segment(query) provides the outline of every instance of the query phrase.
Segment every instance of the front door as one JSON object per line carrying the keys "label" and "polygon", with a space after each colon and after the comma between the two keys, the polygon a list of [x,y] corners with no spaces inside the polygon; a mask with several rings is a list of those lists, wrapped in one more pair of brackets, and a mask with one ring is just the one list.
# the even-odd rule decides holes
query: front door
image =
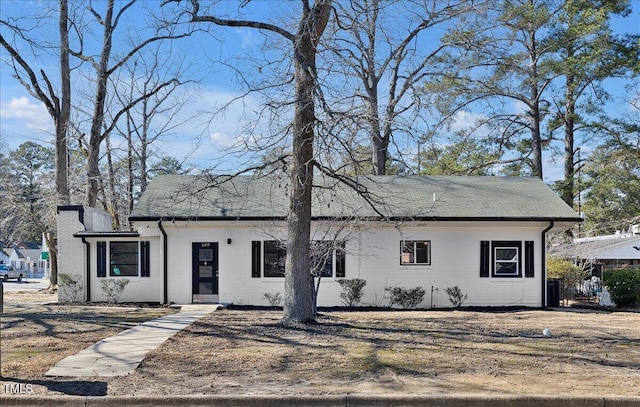
{"label": "front door", "polygon": [[218,242],[201,242],[199,243],[192,243],[192,278],[193,284],[192,286],[193,302],[218,302],[218,295],[219,291],[218,280]]}

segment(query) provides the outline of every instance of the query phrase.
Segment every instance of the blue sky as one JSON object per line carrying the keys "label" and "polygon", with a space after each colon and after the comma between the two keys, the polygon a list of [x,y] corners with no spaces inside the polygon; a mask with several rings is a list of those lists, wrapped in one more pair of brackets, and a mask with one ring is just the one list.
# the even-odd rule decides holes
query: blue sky
{"label": "blue sky", "polygon": [[[248,59],[261,54],[265,36],[256,30],[237,28],[216,29],[214,34],[201,34],[173,45],[175,55],[185,52],[188,65],[187,74],[200,82],[184,87],[179,93],[188,100],[180,117],[189,119],[187,123],[175,129],[157,148],[166,154],[196,165],[208,167],[221,162],[220,171],[227,170],[244,164],[238,156],[228,157],[225,152],[236,143],[241,142],[247,138],[246,127],[256,119],[264,101],[257,95],[250,95],[241,102],[234,103],[222,114],[212,118],[207,114],[236,99],[241,93],[241,87],[236,83],[236,78],[224,64],[211,62],[217,59],[232,64],[248,63]],[[29,95],[27,91],[12,77],[12,71],[3,62],[0,66],[0,146],[14,149],[23,142],[31,140],[50,145],[52,139],[52,122],[43,105]],[[51,5],[51,1],[15,1],[1,0],[0,5],[0,14],[2,18],[19,16],[28,11],[41,10]],[[254,18],[249,12],[255,7],[259,13],[276,20],[290,11],[292,2],[255,1],[240,11]],[[614,20],[613,26],[618,32],[640,33],[640,0],[633,0],[634,13],[628,18]],[[56,59],[41,52],[36,69],[43,68],[55,76]],[[138,21],[145,13],[137,11],[122,23],[123,27],[136,22],[118,35],[132,35],[131,27],[139,26]],[[619,96],[623,82],[611,80],[605,85],[615,95]],[[559,166],[548,165],[546,177],[550,180],[560,178]],[[48,24],[45,37],[57,38],[55,24]],[[460,122],[455,126],[463,126],[475,113],[468,112],[459,116]],[[223,0],[222,5],[236,11],[238,2]],[[142,7],[154,7],[158,5],[158,1],[142,2]],[[75,75],[73,85],[79,85],[82,80],[81,75]],[[246,74],[253,74],[258,79],[261,73],[251,70]],[[6,53],[2,52],[2,59],[6,61]],[[611,109],[619,108],[614,102]],[[93,90],[88,87],[85,91],[89,93]],[[101,33],[93,32],[96,37]]]}

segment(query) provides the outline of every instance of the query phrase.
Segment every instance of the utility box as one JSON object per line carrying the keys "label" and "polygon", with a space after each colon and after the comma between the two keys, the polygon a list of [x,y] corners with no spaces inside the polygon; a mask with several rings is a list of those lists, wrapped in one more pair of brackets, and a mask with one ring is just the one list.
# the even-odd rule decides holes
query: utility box
{"label": "utility box", "polygon": [[561,279],[547,279],[547,307],[560,307],[561,291]]}

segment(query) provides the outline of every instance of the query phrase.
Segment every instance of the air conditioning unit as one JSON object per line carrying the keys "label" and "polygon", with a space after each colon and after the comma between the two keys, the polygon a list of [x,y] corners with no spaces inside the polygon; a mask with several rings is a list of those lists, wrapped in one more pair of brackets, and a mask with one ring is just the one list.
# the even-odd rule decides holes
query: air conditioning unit
{"label": "air conditioning unit", "polygon": [[635,235],[636,235],[640,234],[640,225],[631,225],[630,229],[632,234]]}

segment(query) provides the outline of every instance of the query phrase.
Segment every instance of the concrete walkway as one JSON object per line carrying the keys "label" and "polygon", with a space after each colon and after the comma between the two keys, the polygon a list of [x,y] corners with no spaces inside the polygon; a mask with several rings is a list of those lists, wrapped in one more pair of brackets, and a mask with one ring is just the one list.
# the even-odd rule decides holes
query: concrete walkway
{"label": "concrete walkway", "polygon": [[222,306],[211,304],[195,304],[191,305],[183,305],[178,313],[151,320],[107,338],[83,350],[56,363],[44,376],[84,377],[99,376],[122,376],[133,372],[139,365],[146,355],[176,333],[203,316],[216,310]]}

